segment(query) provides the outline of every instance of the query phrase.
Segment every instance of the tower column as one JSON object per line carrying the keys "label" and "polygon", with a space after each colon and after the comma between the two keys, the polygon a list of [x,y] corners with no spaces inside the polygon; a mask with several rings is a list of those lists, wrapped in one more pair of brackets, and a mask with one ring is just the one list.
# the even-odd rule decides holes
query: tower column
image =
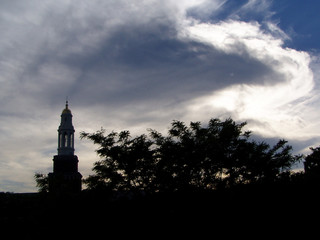
{"label": "tower column", "polygon": [[61,134],[59,132],[58,137],[58,148],[62,147],[61,146]]}

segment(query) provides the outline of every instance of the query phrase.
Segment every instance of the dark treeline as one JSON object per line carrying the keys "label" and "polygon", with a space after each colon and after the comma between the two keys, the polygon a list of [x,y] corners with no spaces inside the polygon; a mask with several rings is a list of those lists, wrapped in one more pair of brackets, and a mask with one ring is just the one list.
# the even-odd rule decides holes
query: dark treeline
{"label": "dark treeline", "polygon": [[149,135],[131,136],[129,131],[115,132],[105,135],[104,129],[92,134],[82,132],[80,137],[89,139],[99,146],[96,151],[102,160],[95,163],[93,169],[94,174],[88,177],[85,181],[89,189],[106,189],[114,191],[143,191],[147,193],[199,190],[212,190],[232,187],[245,184],[270,183],[292,176],[291,167],[303,157],[291,154],[292,149],[285,140],[279,140],[277,144],[271,146],[265,142],[258,142],[251,139],[251,133],[243,130],[245,123],[238,124],[231,119],[223,121],[216,119],[211,119],[206,127],[202,127],[200,122],[191,122],[189,126],[179,121],[174,121],[166,137],[154,130],[149,130]]}
{"label": "dark treeline", "polygon": [[[74,228],[80,237],[83,230],[101,236],[105,233],[126,234],[137,236],[152,232],[151,238],[162,233],[177,233],[186,235],[190,232],[204,233],[205,237],[223,230],[241,229],[246,233],[261,230],[265,233],[272,231],[288,233],[287,224],[291,227],[307,225],[309,229],[319,213],[320,163],[320,148],[312,148],[310,155],[306,156],[292,154],[292,148],[284,139],[271,146],[265,142],[254,141],[249,131],[244,131],[245,123],[237,123],[231,119],[221,120],[212,118],[207,125],[203,126],[198,122],[192,122],[188,125],[174,120],[166,136],[154,130],[149,130],[149,134],[132,137],[129,131],[107,133],[102,129],[94,133],[81,132],[81,138],[90,140],[99,147],[96,151],[100,158],[93,166],[93,174],[83,180],[87,188],[77,195],[53,195],[47,192],[48,188],[47,175],[35,174],[36,180],[40,193],[32,195],[21,195],[5,193],[0,194],[1,222],[11,226],[23,225],[26,230],[33,226],[42,232],[75,234]],[[296,173],[291,170],[299,161],[305,164],[305,171]]]}

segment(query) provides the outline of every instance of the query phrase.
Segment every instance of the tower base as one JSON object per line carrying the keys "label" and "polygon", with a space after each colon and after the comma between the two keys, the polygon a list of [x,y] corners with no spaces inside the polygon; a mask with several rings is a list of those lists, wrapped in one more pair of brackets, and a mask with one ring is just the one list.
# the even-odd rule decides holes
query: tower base
{"label": "tower base", "polygon": [[65,193],[77,193],[81,192],[82,188],[82,181],[81,183],[82,175],[78,172],[74,173],[49,173],[48,178],[49,176],[49,192],[52,193],[64,194]]}
{"label": "tower base", "polygon": [[49,173],[48,178],[49,176],[49,193],[77,193],[81,191],[82,187],[82,181],[81,183],[82,175],[78,171],[78,160],[77,156],[73,155],[56,155],[53,159],[53,173]]}

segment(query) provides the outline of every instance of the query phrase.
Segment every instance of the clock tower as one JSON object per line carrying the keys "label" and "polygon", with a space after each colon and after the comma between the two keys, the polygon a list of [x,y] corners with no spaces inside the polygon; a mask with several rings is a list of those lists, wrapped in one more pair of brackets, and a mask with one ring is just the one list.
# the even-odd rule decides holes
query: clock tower
{"label": "clock tower", "polygon": [[74,153],[74,133],[75,131],[72,122],[72,115],[68,105],[68,101],[66,101],[66,105],[64,110],[62,112],[60,125],[58,129],[58,155],[53,156],[53,172],[49,174],[49,192],[54,193],[76,193],[81,191],[81,183],[82,175],[78,171],[78,157]]}

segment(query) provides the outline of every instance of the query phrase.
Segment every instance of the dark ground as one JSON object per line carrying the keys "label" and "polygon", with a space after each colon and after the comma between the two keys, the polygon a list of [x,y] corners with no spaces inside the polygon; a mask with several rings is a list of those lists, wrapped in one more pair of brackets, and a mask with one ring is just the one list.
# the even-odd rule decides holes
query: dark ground
{"label": "dark ground", "polygon": [[40,237],[59,237],[104,236],[129,236],[154,238],[164,236],[195,236],[200,239],[204,236],[252,236],[258,238],[282,234],[286,236],[293,233],[306,237],[307,233],[317,232],[320,226],[320,199],[319,192],[320,183],[297,183],[289,184],[239,186],[233,189],[207,192],[201,191],[194,191],[156,194],[150,195],[139,193],[123,193],[115,197],[105,192],[82,191],[80,195],[58,196],[53,196],[49,194],[33,193],[27,194],[0,193],[0,225],[2,235],[7,234],[11,237],[21,236]]}

